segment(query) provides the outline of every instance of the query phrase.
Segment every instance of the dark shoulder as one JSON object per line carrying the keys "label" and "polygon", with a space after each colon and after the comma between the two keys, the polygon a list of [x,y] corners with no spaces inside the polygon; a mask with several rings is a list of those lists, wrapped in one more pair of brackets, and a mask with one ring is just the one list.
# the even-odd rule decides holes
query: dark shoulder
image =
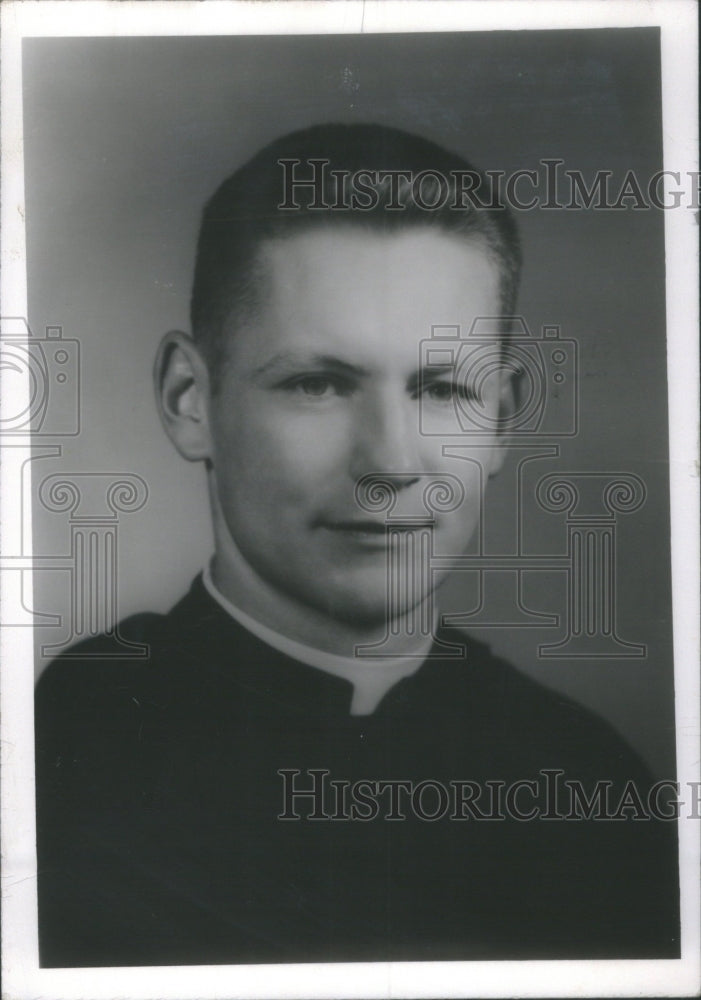
{"label": "dark shoulder", "polygon": [[212,692],[210,702],[216,705],[215,688],[221,673],[215,668],[222,649],[231,653],[232,643],[226,615],[210,597],[198,575],[188,591],[167,614],[141,613],[121,621],[112,635],[98,635],[78,643],[50,664],[39,679],[35,694],[35,719],[37,752],[49,747],[52,755],[56,746],[91,748],[133,740],[143,743],[149,734],[183,716],[197,714],[194,707],[201,704],[203,691]]}
{"label": "dark shoulder", "polygon": [[125,644],[123,656],[115,655],[115,647],[110,636],[103,634],[93,636],[77,643],[51,662],[42,673],[37,684],[36,697],[39,702],[55,697],[58,691],[76,687],[86,694],[114,678],[122,677],[126,671],[135,672],[149,662],[152,644],[162,629],[166,616],[148,612],[135,615],[121,621],[117,628],[117,634],[130,645],[131,649]]}
{"label": "dark shoulder", "polygon": [[466,642],[466,655],[463,659],[443,660],[435,679],[441,701],[483,735],[484,739],[507,754],[542,766],[585,771],[589,776],[647,779],[647,767],[626,741],[606,719],[574,699],[542,683],[501,657],[494,655],[487,644],[452,628],[442,634]]}
{"label": "dark shoulder", "polygon": [[74,743],[89,731],[93,740],[108,731],[130,726],[139,701],[139,694],[154,666],[154,654],[160,645],[167,617],[152,613],[142,613],[123,620],[116,629],[121,639],[133,645],[124,648],[133,655],[115,656],[115,647],[109,636],[99,635],[81,641],[50,663],[39,678],[35,693],[35,730],[38,752],[56,742]]}
{"label": "dark shoulder", "polygon": [[184,658],[184,651],[196,640],[195,635],[210,610],[201,580],[198,576],[187,594],[166,614],[147,612],[136,614],[120,621],[112,635],[103,634],[90,637],[76,644],[49,664],[39,679],[36,690],[37,711],[47,704],[57,707],[60,702],[82,704],[125,690],[132,685],[142,683],[165,665],[175,669]]}

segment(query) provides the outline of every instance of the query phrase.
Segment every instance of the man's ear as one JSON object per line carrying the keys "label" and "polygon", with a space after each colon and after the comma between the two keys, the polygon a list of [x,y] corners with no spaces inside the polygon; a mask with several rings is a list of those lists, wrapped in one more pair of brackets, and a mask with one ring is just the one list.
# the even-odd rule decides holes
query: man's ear
{"label": "man's ear", "polygon": [[499,373],[499,420],[496,438],[490,456],[488,472],[490,477],[495,476],[502,468],[508,448],[506,442],[510,421],[515,412],[516,404],[516,388],[514,383],[515,377],[514,372],[505,367]]}
{"label": "man's ear", "polygon": [[211,446],[209,419],[209,377],[206,364],[192,338],[182,331],[172,331],[164,335],[160,343],[154,366],[154,386],[159,414],[165,430],[178,451],[186,460],[195,461],[210,458]]}

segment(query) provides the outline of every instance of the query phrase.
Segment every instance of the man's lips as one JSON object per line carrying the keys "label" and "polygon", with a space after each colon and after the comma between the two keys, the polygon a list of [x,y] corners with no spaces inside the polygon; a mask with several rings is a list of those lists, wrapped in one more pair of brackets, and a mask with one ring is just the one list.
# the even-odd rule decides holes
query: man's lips
{"label": "man's lips", "polygon": [[322,528],[329,539],[333,538],[350,559],[355,553],[384,559],[389,551],[398,551],[409,545],[417,530],[429,527],[435,530],[435,522],[429,519],[421,518],[401,520],[392,518],[387,524],[384,520],[330,518],[318,520],[317,526]]}
{"label": "man's lips", "polygon": [[428,519],[395,520],[393,519],[388,522],[367,520],[325,520],[320,522],[320,526],[330,531],[336,532],[342,535],[355,536],[366,536],[370,538],[385,538],[389,529],[408,532],[426,527],[434,527],[435,523]]}

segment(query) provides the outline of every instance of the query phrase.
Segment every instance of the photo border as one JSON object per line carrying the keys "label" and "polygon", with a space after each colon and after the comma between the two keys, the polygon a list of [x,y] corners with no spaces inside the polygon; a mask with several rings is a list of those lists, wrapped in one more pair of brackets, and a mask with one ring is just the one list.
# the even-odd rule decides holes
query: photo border
{"label": "photo border", "polygon": [[[351,963],[78,969],[39,969],[36,915],[33,716],[33,651],[31,629],[5,627],[0,631],[2,739],[2,911],[4,995],[13,1000],[36,997],[66,1000],[114,998],[334,997],[673,996],[696,995],[699,989],[699,822],[685,817],[679,821],[682,932],[680,960]],[[11,0],[2,7],[2,254],[1,315],[27,316],[23,172],[21,47],[23,37],[151,35],[302,34],[517,30],[659,26],[662,32],[664,170],[698,171],[696,6],[693,0],[531,0],[485,0],[446,2],[403,0],[245,3],[238,0],[205,0],[195,4],[109,0]],[[698,486],[698,195],[692,193],[696,210],[665,211],[672,573],[677,760],[679,782],[699,781]],[[31,500],[3,477],[1,495],[4,531],[13,510],[31,524]],[[17,395],[1,404],[17,413]]]}

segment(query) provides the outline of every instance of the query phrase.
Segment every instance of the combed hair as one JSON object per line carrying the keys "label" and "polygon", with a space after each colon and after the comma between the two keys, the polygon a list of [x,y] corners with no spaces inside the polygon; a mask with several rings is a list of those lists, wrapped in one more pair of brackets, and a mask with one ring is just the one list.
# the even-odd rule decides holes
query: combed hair
{"label": "combed hair", "polygon": [[[468,198],[465,207],[454,207],[464,201],[455,174],[472,174],[471,189],[477,194],[490,188],[484,175],[459,156],[426,139],[398,129],[372,124],[324,124],[290,133],[268,144],[224,182],[205,205],[198,244],[191,304],[192,331],[214,377],[225,360],[226,340],[232,330],[254,317],[262,296],[261,246],[268,241],[288,238],[315,229],[353,227],[386,234],[418,227],[438,229],[472,240],[481,240],[499,268],[501,309],[504,317],[513,314],[521,261],[517,229],[512,215],[505,206],[473,205]],[[369,208],[335,208],[339,197],[332,171],[343,171],[347,177],[361,171],[410,172],[412,178],[426,171],[439,177],[426,176],[421,185],[422,206],[414,200],[412,183],[403,181],[400,188],[401,211],[392,200],[392,183],[389,177],[372,187],[378,192],[377,204]],[[298,208],[280,208],[285,201],[285,169],[280,161],[300,161],[294,168],[296,178],[311,177],[309,162],[315,159],[326,161],[324,170],[330,189],[323,198],[328,207],[314,207],[315,192],[309,187],[295,187],[294,198]],[[426,209],[431,202],[443,202],[442,206]]]}

